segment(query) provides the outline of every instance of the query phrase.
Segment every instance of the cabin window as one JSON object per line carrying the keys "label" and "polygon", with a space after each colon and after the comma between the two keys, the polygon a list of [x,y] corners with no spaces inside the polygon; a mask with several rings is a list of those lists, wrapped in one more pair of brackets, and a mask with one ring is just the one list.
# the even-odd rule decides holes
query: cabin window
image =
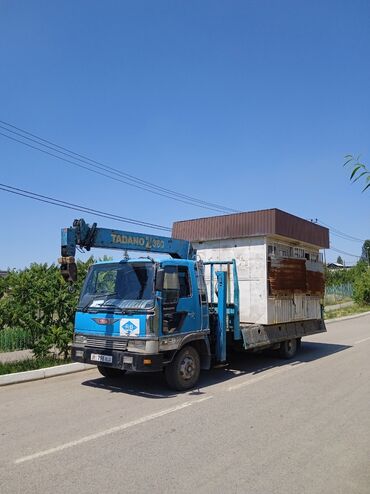
{"label": "cabin window", "polygon": [[163,290],[165,299],[168,300],[178,297],[180,298],[189,297],[191,294],[191,289],[189,272],[188,267],[184,266],[165,266],[164,284],[164,288]]}
{"label": "cabin window", "polygon": [[190,282],[189,271],[187,267],[183,266],[179,266],[178,268],[178,272],[180,289],[180,298],[187,297],[191,296],[191,291]]}

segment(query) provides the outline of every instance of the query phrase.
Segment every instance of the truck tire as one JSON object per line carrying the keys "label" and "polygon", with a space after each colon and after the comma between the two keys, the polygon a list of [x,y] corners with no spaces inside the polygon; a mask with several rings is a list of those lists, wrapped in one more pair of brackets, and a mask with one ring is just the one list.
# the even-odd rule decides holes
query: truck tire
{"label": "truck tire", "polygon": [[286,340],[281,343],[280,342],[279,355],[282,359],[289,359],[293,357],[296,353],[298,348],[297,339],[293,338],[293,339]]}
{"label": "truck tire", "polygon": [[184,391],[193,388],[196,384],[199,378],[200,370],[200,359],[198,351],[192,345],[187,345],[179,351],[172,362],[165,367],[165,377],[169,387],[178,391]]}
{"label": "truck tire", "polygon": [[97,366],[98,370],[102,376],[107,377],[113,378],[114,377],[122,377],[125,373],[126,372],[125,370],[109,367],[101,366]]}

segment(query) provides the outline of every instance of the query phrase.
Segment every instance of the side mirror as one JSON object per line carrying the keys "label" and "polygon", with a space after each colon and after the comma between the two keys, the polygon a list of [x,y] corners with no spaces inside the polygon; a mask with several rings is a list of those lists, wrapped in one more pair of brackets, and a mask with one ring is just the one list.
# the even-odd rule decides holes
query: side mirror
{"label": "side mirror", "polygon": [[165,269],[159,268],[156,273],[155,287],[155,291],[161,291],[163,290],[164,282],[164,277],[165,271],[163,270]]}

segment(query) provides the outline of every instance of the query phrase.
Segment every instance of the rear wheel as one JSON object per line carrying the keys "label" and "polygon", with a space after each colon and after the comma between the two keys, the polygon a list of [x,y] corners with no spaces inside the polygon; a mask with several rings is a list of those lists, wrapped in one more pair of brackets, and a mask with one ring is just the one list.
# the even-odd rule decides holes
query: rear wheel
{"label": "rear wheel", "polygon": [[197,350],[189,345],[181,349],[177,354],[172,362],[165,369],[165,375],[168,386],[173,389],[180,391],[187,390],[193,388],[199,379],[200,369],[200,358]]}
{"label": "rear wheel", "polygon": [[101,375],[102,375],[105,377],[122,377],[125,373],[127,371],[120,369],[118,369],[110,367],[101,366],[97,366],[98,369]]}
{"label": "rear wheel", "polygon": [[297,339],[290,339],[285,341],[280,344],[279,353],[280,357],[284,359],[289,359],[293,357],[296,353],[298,348]]}

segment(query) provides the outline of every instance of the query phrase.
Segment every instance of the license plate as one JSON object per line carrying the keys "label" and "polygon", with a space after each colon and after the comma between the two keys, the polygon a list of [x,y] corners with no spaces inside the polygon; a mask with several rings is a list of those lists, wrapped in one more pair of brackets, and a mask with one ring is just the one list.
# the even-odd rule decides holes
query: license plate
{"label": "license plate", "polygon": [[93,361],[108,363],[112,363],[113,357],[108,355],[95,354],[91,354],[90,358]]}

